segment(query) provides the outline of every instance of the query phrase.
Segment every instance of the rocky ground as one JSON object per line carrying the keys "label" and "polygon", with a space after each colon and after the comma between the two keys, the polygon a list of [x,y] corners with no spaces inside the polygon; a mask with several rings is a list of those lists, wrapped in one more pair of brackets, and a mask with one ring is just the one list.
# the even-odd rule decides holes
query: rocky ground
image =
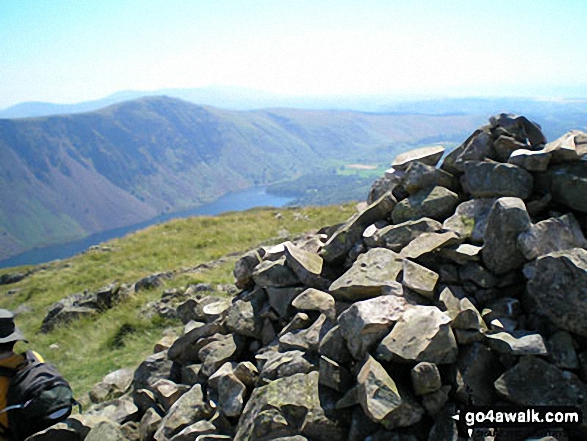
{"label": "rocky ground", "polygon": [[[583,234],[587,225],[587,163],[581,159],[587,151],[587,134],[575,131],[547,144],[539,126],[522,117],[498,115],[447,156],[441,147],[416,150],[396,157],[390,170],[374,184],[367,204],[343,225],[327,227],[315,235],[250,252],[235,263],[235,297],[211,295],[206,287],[191,287],[185,292],[170,292],[148,310],[179,319],[186,325],[183,335],[164,335],[153,353],[135,370],[114,371],[90,392],[95,407],[29,439],[34,440],[99,440],[182,441],[195,440],[368,441],[587,439],[586,425],[547,427],[553,437],[537,426],[469,432],[466,426],[451,417],[468,406],[573,406],[587,414],[587,242]],[[124,297],[126,290],[142,287],[118,287],[69,300],[51,310],[46,323],[46,331],[56,324],[51,320],[67,307],[99,310]]]}

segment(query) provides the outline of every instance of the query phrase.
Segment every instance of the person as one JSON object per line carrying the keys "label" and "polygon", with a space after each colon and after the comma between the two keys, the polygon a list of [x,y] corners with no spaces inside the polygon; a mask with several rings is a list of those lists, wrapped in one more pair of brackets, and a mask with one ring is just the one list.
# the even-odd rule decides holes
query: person
{"label": "person", "polygon": [[[16,370],[21,365],[25,362],[25,357],[23,354],[14,352],[15,345],[20,341],[28,343],[20,329],[15,324],[14,319],[14,315],[11,311],[4,309],[0,309],[0,367],[2,367]],[[7,407],[7,394],[10,383],[10,378],[0,375],[0,412]],[[8,417],[6,411],[0,414],[0,441],[10,441],[6,434],[6,430],[8,427]],[[35,353],[35,356],[42,360],[39,354]]]}

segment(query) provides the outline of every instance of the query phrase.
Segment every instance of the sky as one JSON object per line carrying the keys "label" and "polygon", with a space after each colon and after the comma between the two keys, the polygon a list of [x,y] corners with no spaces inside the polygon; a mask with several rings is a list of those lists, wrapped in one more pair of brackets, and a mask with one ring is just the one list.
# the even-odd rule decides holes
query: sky
{"label": "sky", "polygon": [[587,97],[587,2],[583,0],[459,0],[421,1],[399,0],[190,0],[46,0],[0,0],[0,109],[24,101],[71,103],[101,98],[118,91],[217,86],[236,86],[295,96],[367,95],[372,96],[480,96]]}

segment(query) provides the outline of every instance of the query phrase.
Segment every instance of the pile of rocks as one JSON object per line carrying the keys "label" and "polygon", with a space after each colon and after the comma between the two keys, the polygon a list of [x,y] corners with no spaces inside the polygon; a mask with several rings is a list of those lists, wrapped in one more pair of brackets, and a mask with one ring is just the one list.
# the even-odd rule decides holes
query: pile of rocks
{"label": "pile of rocks", "polygon": [[[341,226],[327,228],[305,239],[252,251],[237,261],[234,273],[241,292],[232,299],[189,299],[176,309],[186,327],[183,335],[158,346],[163,350],[147,358],[122,386],[112,386],[104,397],[121,396],[99,405],[90,415],[78,416],[34,439],[62,431],[62,439],[193,440],[353,440],[460,440],[469,436],[452,417],[464,405],[574,405],[587,415],[587,245],[584,234],[587,193],[587,134],[573,131],[548,145],[538,126],[523,117],[498,115],[447,156],[441,147],[421,149],[398,156],[387,174],[374,185],[367,205]],[[584,424],[560,429],[561,439],[587,439]],[[521,428],[517,438],[541,437],[536,428]]]}

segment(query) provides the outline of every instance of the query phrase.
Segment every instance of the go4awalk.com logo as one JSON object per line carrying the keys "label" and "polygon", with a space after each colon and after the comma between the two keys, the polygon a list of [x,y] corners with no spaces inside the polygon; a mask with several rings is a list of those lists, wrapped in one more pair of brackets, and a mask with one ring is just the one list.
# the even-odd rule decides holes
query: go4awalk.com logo
{"label": "go4awalk.com logo", "polygon": [[456,420],[461,428],[467,433],[471,440],[476,433],[488,434],[498,428],[501,434],[506,434],[509,428],[513,432],[520,432],[520,429],[543,429],[550,430],[559,429],[563,430],[576,428],[583,424],[583,415],[580,409],[570,406],[538,406],[524,407],[516,406],[500,407],[469,406],[461,408],[452,418]]}

